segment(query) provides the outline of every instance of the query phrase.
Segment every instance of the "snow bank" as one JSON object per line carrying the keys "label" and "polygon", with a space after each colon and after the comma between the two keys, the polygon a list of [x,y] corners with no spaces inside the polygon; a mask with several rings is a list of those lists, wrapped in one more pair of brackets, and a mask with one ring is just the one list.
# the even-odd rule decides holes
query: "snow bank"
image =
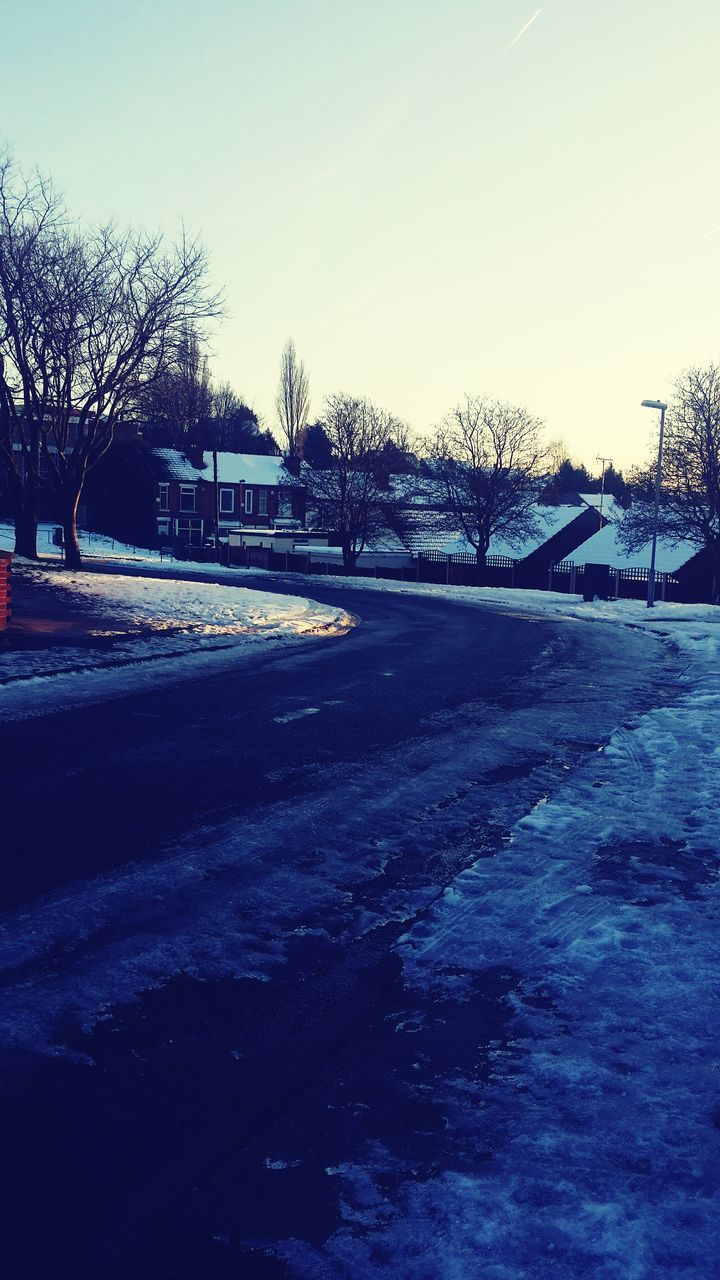
{"label": "snow bank", "polygon": [[651,611],[638,602],[585,604],[541,593],[492,593],[510,607],[618,626],[618,646],[624,645],[622,627],[650,629],[686,660],[679,699],[663,699],[662,662],[657,668],[658,707],[627,722],[556,791],[515,824],[508,848],[464,871],[399,944],[406,984],[429,999],[468,1001],[492,973],[508,979],[509,1039],[484,1046],[480,1026],[478,1058],[489,1074],[483,1085],[464,1068],[438,1075],[433,1084],[443,1114],[470,1150],[488,1151],[492,1158],[478,1170],[446,1171],[418,1184],[409,1168],[399,1186],[387,1194],[388,1153],[379,1151],[341,1171],[344,1201],[352,1203],[354,1182],[360,1174],[375,1196],[373,1230],[357,1229],[351,1219],[329,1242],[330,1255],[349,1273],[367,1277],[481,1274],[511,1280],[588,1275],[610,1280],[646,1280],[671,1273],[710,1279],[720,1251],[720,1136],[717,1123],[716,1013],[720,942],[717,926],[720,855],[717,816],[720,806],[720,611],[709,606],[662,605]]}
{"label": "snow bank", "polygon": [[124,634],[130,629],[161,633],[178,629],[193,635],[239,635],[258,632],[300,634],[314,633],[324,630],[344,615],[341,609],[329,607],[299,596],[281,596],[235,586],[120,575],[105,576],[81,571],[59,577],[55,571],[34,571],[33,580],[71,596],[73,605],[92,613],[103,612],[117,619],[117,623],[95,629],[93,635]]}
{"label": "snow bank", "polygon": [[78,572],[59,576],[57,571],[33,569],[33,580],[64,596],[75,614],[87,614],[90,645],[49,645],[44,649],[17,649],[0,654],[0,720],[23,718],[114,697],[167,682],[204,674],[209,665],[235,663],[242,654],[313,637],[343,635],[355,622],[341,607],[326,606],[300,596],[278,596],[237,586]]}

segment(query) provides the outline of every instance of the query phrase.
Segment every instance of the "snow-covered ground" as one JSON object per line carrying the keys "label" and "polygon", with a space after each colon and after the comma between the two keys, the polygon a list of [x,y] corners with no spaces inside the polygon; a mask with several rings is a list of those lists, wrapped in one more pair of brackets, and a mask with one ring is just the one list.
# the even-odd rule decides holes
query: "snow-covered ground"
{"label": "snow-covered ground", "polygon": [[[140,560],[152,563],[161,563],[160,551],[131,546],[106,535],[81,529],[78,533],[81,553],[88,556],[123,560],[127,559]],[[58,525],[50,522],[42,522],[38,525],[37,542],[37,549],[40,556],[58,562],[62,561],[62,549],[53,543],[53,534]],[[7,522],[0,521],[0,550],[13,550],[15,545],[14,527]]]}
{"label": "snow-covered ground", "polygon": [[720,611],[709,606],[664,605],[651,612],[636,602],[585,604],[540,593],[496,593],[508,606],[613,624],[622,648],[625,628],[648,628],[681,653],[686,664],[680,698],[616,729],[608,743],[558,791],[515,823],[509,847],[490,863],[482,860],[458,877],[400,945],[406,983],[428,997],[467,1000],[489,972],[505,971],[510,979],[511,1041],[491,1049],[489,1083],[481,1087],[460,1069],[437,1082],[446,1116],[480,1149],[493,1146],[492,1164],[480,1172],[457,1169],[417,1182],[409,1169],[400,1188],[387,1195],[388,1153],[368,1147],[364,1160],[336,1169],[347,1205],[370,1204],[364,1214],[348,1209],[348,1225],[331,1240],[332,1255],[349,1274],[376,1277],[481,1276],[486,1280],[588,1276],[611,1280],[652,1280],[660,1276],[711,1277],[720,1251],[718,1016],[720,845],[716,818],[720,809]]}
{"label": "snow-covered ground", "polygon": [[[412,1037],[417,1059],[417,1097],[429,1089],[456,1150],[470,1155],[425,1176],[372,1136],[326,1172],[338,1184],[345,1222],[319,1253],[292,1239],[279,1248],[295,1275],[340,1274],[372,1280],[466,1280],[655,1280],[659,1277],[711,1280],[720,1254],[720,1155],[718,1051],[720,733],[720,611],[710,606],[605,602],[591,603],[556,593],[443,587],[330,577],[322,583],[443,598],[600,626],[628,679],[642,656],[638,641],[650,630],[680,673],[679,693],[603,733],[576,694],[577,732],[602,741],[538,803],[512,816],[509,841],[490,858],[481,857],[444,889],[432,884],[408,894],[395,892],[371,914],[350,902],[349,886],[372,880],[396,840],[417,838],[412,823],[424,803],[423,832],[444,819],[436,798],[456,788],[465,820],[479,803],[472,779],[523,748],[538,751],[551,723],[521,709],[507,714],[481,742],[473,725],[417,745],[400,760],[381,759],[340,786],[321,822],[328,848],[306,873],[286,858],[320,822],[313,797],[295,803],[291,816],[282,801],[239,830],[230,824],[196,846],[44,900],[5,921],[1,955],[7,967],[37,962],[35,976],[10,987],[2,1023],[4,1041],[41,1052],[59,1052],[53,1035],[69,1004],[89,1027],[121,1001],[182,971],[209,978],[229,973],[267,979],[284,960],[287,941],[315,911],[320,932],[344,929],[348,940],[393,918],[409,921],[398,948],[410,1004],[415,993],[428,1024],[455,1003],[465,1009],[490,976],[504,984],[508,1034],[491,1041],[478,1021],[476,1071],[465,1061],[439,1068],[422,1057],[423,1019],[399,1020],[396,1034]],[[194,905],[174,936],[152,937],[146,906],[170,890]],[[82,981],[68,994],[43,970],[42,955],[69,944],[82,947]],[[266,868],[253,884],[251,909],[241,912],[230,890],[234,870],[252,857]],[[120,915],[138,924],[107,952],[102,929]],[[224,895],[218,900],[208,869],[223,868]],[[663,666],[657,663],[647,681],[663,682]],[[370,843],[369,831],[389,832],[386,841]]]}
{"label": "snow-covered ground", "polygon": [[23,718],[111,697],[173,679],[188,678],[205,669],[209,663],[236,662],[241,653],[276,646],[312,636],[343,634],[354,622],[344,610],[320,604],[300,596],[281,596],[230,585],[79,572],[61,574],[55,569],[21,568],[16,571],[30,573],[34,582],[66,600],[76,615],[87,615],[89,644],[50,644],[44,648],[12,648],[0,653],[0,720]]}

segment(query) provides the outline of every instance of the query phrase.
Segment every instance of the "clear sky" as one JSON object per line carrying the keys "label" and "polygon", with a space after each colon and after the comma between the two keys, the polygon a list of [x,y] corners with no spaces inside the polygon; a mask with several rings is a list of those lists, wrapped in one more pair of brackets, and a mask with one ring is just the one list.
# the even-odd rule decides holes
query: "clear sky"
{"label": "clear sky", "polygon": [[212,373],[229,379],[272,428],[281,348],[291,335],[311,377],[312,417],[320,415],[323,396],[338,390],[367,395],[425,433],[468,391],[524,403],[589,464],[601,452],[623,467],[644,458],[657,421],[639,400],[665,396],[683,366],[720,358],[720,169],[717,158],[720,129],[720,4],[715,0],[465,0],[26,0],[1,6],[0,131],[22,163],[49,169],[78,215],[174,230],[182,219],[206,241],[216,283],[224,285],[229,315],[213,339]]}

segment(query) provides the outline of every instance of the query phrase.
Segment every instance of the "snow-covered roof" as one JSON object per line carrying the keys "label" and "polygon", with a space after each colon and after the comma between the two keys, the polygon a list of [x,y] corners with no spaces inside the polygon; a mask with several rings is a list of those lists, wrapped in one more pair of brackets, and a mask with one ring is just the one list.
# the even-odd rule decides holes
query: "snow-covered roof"
{"label": "snow-covered roof", "polygon": [[448,540],[459,537],[457,522],[449,513],[425,508],[421,506],[410,506],[402,509],[400,516],[401,539],[405,547],[413,553],[440,550]]}
{"label": "snow-covered roof", "polygon": [[438,479],[425,475],[420,476],[413,474],[393,474],[389,481],[389,493],[392,498],[405,504],[423,507],[429,507],[441,505],[446,500],[446,492]]}
{"label": "snow-covered roof", "polygon": [[592,507],[594,511],[600,511],[600,500],[602,496],[602,515],[609,520],[613,520],[623,508],[619,507],[618,500],[610,493],[578,493],[579,502],[584,502],[585,507]]}
{"label": "snow-covered roof", "polygon": [[[525,539],[521,543],[509,542],[502,536],[491,538],[488,555],[505,557],[518,560],[524,559],[546,543],[551,538],[583,514],[583,508],[571,505],[544,506],[534,509],[541,527],[538,533]],[[444,554],[472,553],[473,549],[462,535],[455,535],[442,544],[439,548]]]}
{"label": "snow-covered roof", "polygon": [[369,536],[367,546],[369,550],[391,552],[406,552],[407,548],[404,542],[388,526],[378,530]]}
{"label": "snow-covered roof", "polygon": [[[614,568],[650,568],[651,544],[649,540],[639,551],[629,552],[624,549],[619,537],[621,523],[619,519],[604,527],[575,550],[570,558],[577,564],[593,563],[608,564]],[[693,558],[701,548],[699,544],[688,541],[673,543],[662,537],[657,540],[656,571],[672,573]]]}
{"label": "snow-covered roof", "polygon": [[[602,512],[604,517],[610,520],[616,517],[620,509],[613,495],[606,493],[602,497]],[[601,501],[601,493],[584,493],[578,495],[582,502],[594,509],[600,509]]]}
{"label": "snow-covered roof", "polygon": [[[228,484],[244,482],[251,485],[282,486],[287,487],[300,485],[301,481],[286,470],[283,458],[276,456],[218,452],[218,482]],[[210,451],[203,452],[203,467],[196,467],[182,451],[169,448],[156,448],[152,452],[162,463],[169,477],[184,482],[194,482],[213,479],[213,457]]]}

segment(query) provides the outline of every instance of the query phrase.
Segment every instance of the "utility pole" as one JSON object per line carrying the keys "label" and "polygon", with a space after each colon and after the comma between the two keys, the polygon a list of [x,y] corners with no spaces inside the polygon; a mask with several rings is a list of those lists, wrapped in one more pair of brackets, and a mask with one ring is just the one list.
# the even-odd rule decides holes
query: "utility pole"
{"label": "utility pole", "polygon": [[218,475],[218,454],[215,447],[212,452],[213,462],[214,507],[214,526],[215,558],[218,563],[220,559],[219,530],[219,498]]}
{"label": "utility pole", "polygon": [[655,483],[655,492],[651,557],[648,581],[647,608],[654,607],[656,568],[656,557],[658,533],[660,495],[662,476],[662,462],[665,415],[668,403],[657,400],[646,399],[641,402],[641,407],[646,407],[658,410],[660,415],[658,450]]}
{"label": "utility pole", "polygon": [[605,478],[606,468],[608,464],[612,464],[613,458],[599,455],[595,459],[602,464],[600,501],[599,514],[599,526],[602,530],[603,524],[603,512],[605,485]]}

